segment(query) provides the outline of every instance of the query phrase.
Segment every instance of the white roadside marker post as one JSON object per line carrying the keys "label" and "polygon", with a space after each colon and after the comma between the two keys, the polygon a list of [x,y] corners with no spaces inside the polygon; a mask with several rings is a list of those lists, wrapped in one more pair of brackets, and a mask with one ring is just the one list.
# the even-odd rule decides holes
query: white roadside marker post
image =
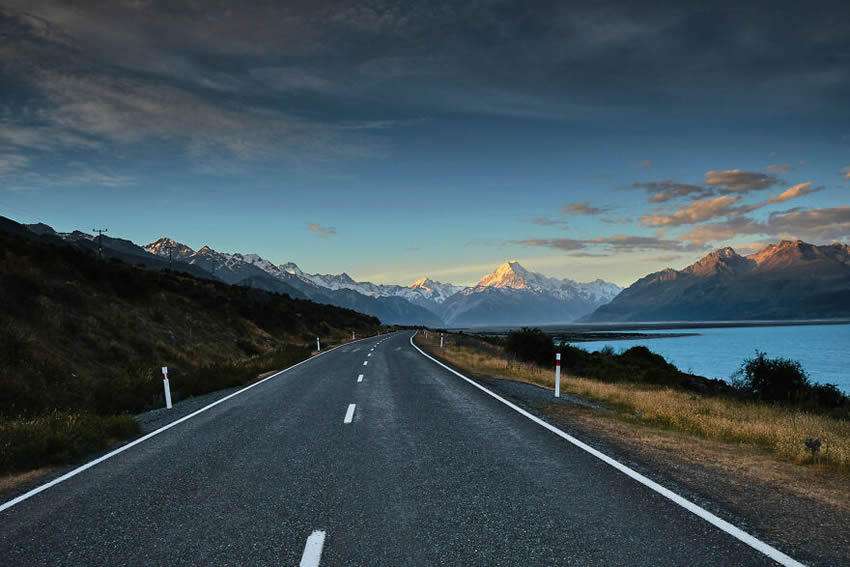
{"label": "white roadside marker post", "polygon": [[424,337],[427,341],[428,335],[427,330],[425,330],[424,333]]}
{"label": "white roadside marker post", "polygon": [[352,335],[352,340],[355,340],[356,338],[356,334],[353,330]]}
{"label": "white roadside marker post", "polygon": [[443,348],[443,333],[441,333],[440,336],[440,348]]}
{"label": "white roadside marker post", "polygon": [[170,388],[168,377],[167,375],[168,371],[167,367],[162,367],[163,379],[165,397],[166,405],[167,409],[172,409],[172,404]]}
{"label": "white roadside marker post", "polygon": [[318,336],[316,339],[317,348],[317,352],[318,350],[320,353],[321,348],[320,347],[320,340]]}
{"label": "white roadside marker post", "polygon": [[561,354],[556,352],[556,357],[555,380],[555,397],[560,397],[560,366]]}

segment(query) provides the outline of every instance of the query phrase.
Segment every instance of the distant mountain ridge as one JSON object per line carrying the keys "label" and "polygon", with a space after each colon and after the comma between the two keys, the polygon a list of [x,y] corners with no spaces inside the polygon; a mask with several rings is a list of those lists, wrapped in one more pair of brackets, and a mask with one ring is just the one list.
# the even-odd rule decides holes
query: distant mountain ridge
{"label": "distant mountain ridge", "polygon": [[786,240],[744,257],[728,247],[714,251],[693,264],[681,270],[667,269],[647,275],[628,287],[608,304],[601,306],[582,320],[590,322],[649,321],[807,319],[850,317],[850,246],[838,243],[819,246],[803,242]]}

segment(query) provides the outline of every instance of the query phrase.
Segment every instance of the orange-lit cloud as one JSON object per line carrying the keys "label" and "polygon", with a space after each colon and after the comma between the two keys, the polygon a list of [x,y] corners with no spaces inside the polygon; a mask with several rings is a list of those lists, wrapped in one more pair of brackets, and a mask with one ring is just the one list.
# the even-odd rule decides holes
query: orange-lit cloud
{"label": "orange-lit cloud", "polygon": [[806,182],[792,187],[777,195],[769,199],[765,204],[771,204],[783,202],[795,198],[804,196],[825,189],[821,186],[811,189],[812,182]]}
{"label": "orange-lit cloud", "polygon": [[772,175],[756,172],[748,172],[735,169],[724,171],[709,171],[705,173],[706,185],[710,187],[717,187],[721,194],[744,194],[752,191],[763,190],[780,183],[779,179]]}
{"label": "orange-lit cloud", "polygon": [[323,227],[319,225],[312,223],[306,223],[309,230],[316,232],[319,237],[325,239],[331,236],[336,235],[336,231],[335,227]]}
{"label": "orange-lit cloud", "polygon": [[696,202],[670,215],[658,213],[643,215],[640,220],[641,225],[653,227],[668,226],[679,226],[685,224],[693,224],[729,215],[735,210],[734,206],[741,198],[728,195]]}

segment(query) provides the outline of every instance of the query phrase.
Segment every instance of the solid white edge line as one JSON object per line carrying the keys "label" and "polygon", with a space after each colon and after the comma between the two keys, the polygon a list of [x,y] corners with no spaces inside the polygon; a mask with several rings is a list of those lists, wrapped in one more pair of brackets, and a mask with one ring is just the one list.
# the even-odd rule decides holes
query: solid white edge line
{"label": "solid white edge line", "polygon": [[357,405],[352,403],[348,406],[344,419],[344,423],[347,424],[352,422],[356,406]]}
{"label": "solid white edge line", "polygon": [[326,535],[326,532],[319,530],[315,530],[307,539],[300,563],[298,567],[319,567],[321,556]]}
{"label": "solid white edge line", "polygon": [[357,382],[362,382],[364,375],[363,374],[359,374],[357,380]]}
{"label": "solid white edge line", "polygon": [[170,423],[104,455],[76,468],[53,480],[37,487],[11,500],[0,505],[0,512],[4,511],[29,498],[79,474],[84,471],[141,443],[222,403],[240,394],[303,364],[314,360],[343,346],[349,345],[362,340],[367,340],[373,337],[368,337],[355,341],[342,344],[322,352],[247,386]]}
{"label": "solid white edge line", "polygon": [[803,564],[797,561],[773,547],[679,495],[666,488],[619,462],[517,406],[426,353],[413,342],[414,333],[410,338],[410,343],[419,353],[446,369],[520,414],[590,454],[675,503],[784,566],[789,567],[803,567]]}

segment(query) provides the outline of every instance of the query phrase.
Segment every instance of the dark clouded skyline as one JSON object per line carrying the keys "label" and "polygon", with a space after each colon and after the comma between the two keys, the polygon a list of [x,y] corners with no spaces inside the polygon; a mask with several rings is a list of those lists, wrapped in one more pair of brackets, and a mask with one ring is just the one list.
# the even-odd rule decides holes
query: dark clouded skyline
{"label": "dark clouded skyline", "polygon": [[185,2],[125,1],[77,2],[0,0],[0,213],[25,222],[44,221],[63,231],[108,225],[111,232],[143,243],[167,235],[199,249],[204,243],[223,251],[255,252],[275,262],[295,261],[307,271],[347,272],[358,278],[400,283],[427,276],[467,284],[509,257],[543,273],[582,280],[600,277],[624,284],[670,263],[680,268],[711,248],[728,245],[745,248],[787,237],[819,242],[850,239],[850,5],[846,2],[721,2],[684,4],[672,2]]}

